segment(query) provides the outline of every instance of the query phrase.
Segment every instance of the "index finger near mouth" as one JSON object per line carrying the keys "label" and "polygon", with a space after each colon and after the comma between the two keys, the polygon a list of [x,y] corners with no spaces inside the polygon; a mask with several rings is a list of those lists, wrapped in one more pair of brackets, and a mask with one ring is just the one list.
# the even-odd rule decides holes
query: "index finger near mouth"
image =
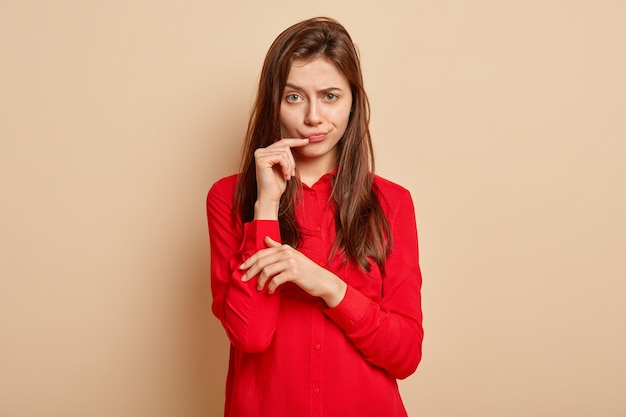
{"label": "index finger near mouth", "polygon": [[286,146],[293,147],[299,147],[308,144],[309,140],[310,139],[304,138],[303,139],[297,138],[285,138],[281,139]]}

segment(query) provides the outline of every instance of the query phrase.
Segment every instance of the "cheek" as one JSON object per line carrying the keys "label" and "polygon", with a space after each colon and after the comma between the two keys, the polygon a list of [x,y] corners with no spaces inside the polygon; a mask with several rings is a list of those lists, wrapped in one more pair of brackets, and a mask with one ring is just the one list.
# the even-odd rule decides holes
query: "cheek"
{"label": "cheek", "polygon": [[340,106],[337,106],[334,110],[334,114],[337,121],[345,121],[346,124],[349,119],[351,114],[353,100],[350,96],[348,99],[342,102]]}
{"label": "cheek", "polygon": [[289,111],[285,108],[281,107],[279,118],[281,125],[285,127],[292,126],[295,124],[296,116],[293,111]]}
{"label": "cheek", "polygon": [[287,133],[290,129],[290,124],[289,119],[284,112],[281,111],[279,118],[280,125],[281,131],[281,137],[285,137],[288,136]]}
{"label": "cheek", "polygon": [[336,125],[341,126],[347,126],[348,123],[350,118],[350,107],[342,107],[344,108],[336,109],[336,110],[333,114],[333,118]]}

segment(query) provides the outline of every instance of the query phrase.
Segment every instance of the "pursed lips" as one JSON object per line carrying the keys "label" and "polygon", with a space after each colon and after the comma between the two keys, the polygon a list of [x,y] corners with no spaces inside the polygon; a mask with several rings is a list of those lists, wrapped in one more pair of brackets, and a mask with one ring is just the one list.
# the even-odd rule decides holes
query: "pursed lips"
{"label": "pursed lips", "polygon": [[326,132],[314,132],[304,136],[304,138],[309,139],[310,142],[318,142],[323,140],[326,138],[327,134]]}

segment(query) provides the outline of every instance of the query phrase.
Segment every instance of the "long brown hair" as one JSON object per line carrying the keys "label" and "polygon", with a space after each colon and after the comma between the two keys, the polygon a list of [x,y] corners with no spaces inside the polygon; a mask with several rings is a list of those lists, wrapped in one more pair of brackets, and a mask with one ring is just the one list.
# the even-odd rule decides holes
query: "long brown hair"
{"label": "long brown hair", "polygon": [[[384,274],[386,257],[391,248],[392,242],[389,225],[373,188],[374,159],[369,127],[370,107],[364,87],[358,52],[350,36],[344,27],[333,19],[321,17],[303,21],[288,28],[278,36],[269,49],[262,70],[255,104],[249,122],[241,164],[241,171],[235,196],[235,206],[244,222],[253,220],[257,192],[254,150],[269,146],[282,135],[279,119],[281,98],[293,60],[308,60],[323,56],[332,61],[349,82],[353,96],[352,110],[346,131],[337,145],[338,155],[338,169],[333,181],[332,199],[336,205],[336,240],[331,255],[341,248],[349,258],[366,270],[370,271],[370,259],[376,263]],[[300,183],[292,178],[280,200],[279,223],[283,242],[296,247],[300,240],[300,231],[296,222],[296,207]]]}

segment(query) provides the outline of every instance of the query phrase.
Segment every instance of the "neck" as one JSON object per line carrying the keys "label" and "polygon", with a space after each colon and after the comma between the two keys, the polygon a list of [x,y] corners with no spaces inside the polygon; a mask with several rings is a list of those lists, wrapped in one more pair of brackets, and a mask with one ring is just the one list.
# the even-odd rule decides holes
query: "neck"
{"label": "neck", "polygon": [[317,182],[322,176],[334,170],[338,164],[333,160],[324,161],[319,158],[298,158],[297,161],[298,174],[301,182],[307,186],[311,186]]}

